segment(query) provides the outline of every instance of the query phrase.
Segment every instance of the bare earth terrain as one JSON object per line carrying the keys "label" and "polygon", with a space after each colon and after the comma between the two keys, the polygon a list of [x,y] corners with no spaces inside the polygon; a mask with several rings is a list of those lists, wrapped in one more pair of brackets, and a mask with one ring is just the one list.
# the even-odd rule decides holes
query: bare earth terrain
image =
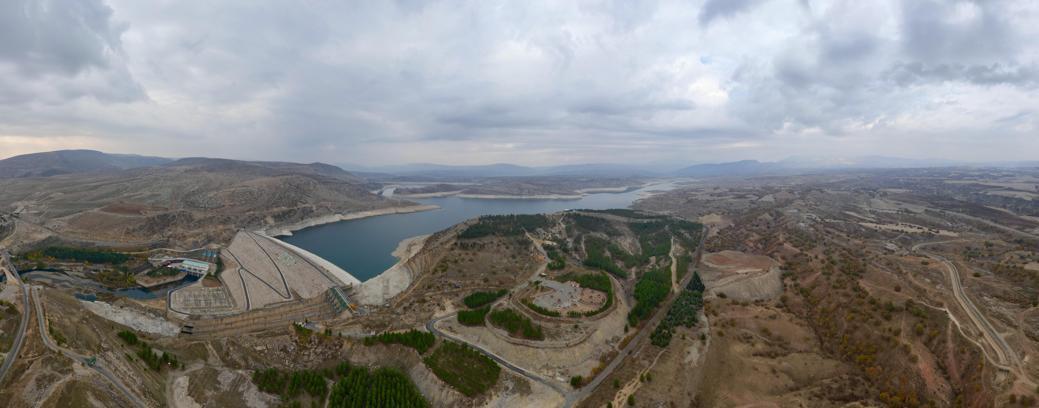
{"label": "bare earth terrain", "polygon": [[[204,278],[163,298],[137,300],[102,293],[96,303],[75,298],[77,282],[112,285],[100,277],[124,267],[104,260],[91,264],[14,250],[14,264],[53,266],[55,276],[34,281],[28,310],[21,305],[23,283],[8,281],[0,293],[0,326],[0,346],[6,347],[22,313],[30,317],[23,344],[0,391],[0,399],[10,406],[233,406],[272,407],[290,404],[323,406],[341,379],[334,372],[345,361],[355,368],[394,370],[430,406],[692,406],[696,407],[1031,406],[1039,395],[1039,203],[1030,196],[1039,176],[1030,170],[990,172],[982,169],[931,169],[684,181],[679,188],[642,199],[633,210],[575,211],[539,215],[483,217],[401,243],[396,252],[401,262],[381,277],[359,285],[296,251],[231,222],[197,235],[189,224],[177,235],[224,237],[219,278]],[[90,204],[77,211],[63,199],[22,191],[20,214],[6,217],[4,233],[22,240],[41,236],[76,237],[81,228],[102,230],[96,237],[115,237],[128,230],[76,214],[102,212],[137,220],[158,217],[172,207],[140,199]],[[317,376],[325,388],[275,389],[278,372],[302,384]],[[580,295],[599,293],[607,300],[573,308]],[[257,230],[287,223],[259,221]],[[4,185],[24,188],[25,178]],[[156,249],[125,261],[138,262]],[[326,215],[343,210],[329,205]]]}

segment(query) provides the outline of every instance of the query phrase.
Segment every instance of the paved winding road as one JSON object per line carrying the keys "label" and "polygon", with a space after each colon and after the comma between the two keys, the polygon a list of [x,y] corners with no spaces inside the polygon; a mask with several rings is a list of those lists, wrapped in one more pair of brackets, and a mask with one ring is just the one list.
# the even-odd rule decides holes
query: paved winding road
{"label": "paved winding road", "polygon": [[[28,326],[29,314],[29,290],[28,286],[22,283],[15,267],[10,261],[9,254],[4,252],[0,261],[0,269],[5,269],[9,271],[13,282],[20,286],[22,291],[23,304],[20,323],[13,343],[11,348],[6,355],[2,365],[0,365],[0,384],[2,384],[7,373],[10,369],[17,357],[24,342],[24,335]],[[4,268],[3,264],[9,265]]]}
{"label": "paved winding road", "polygon": [[973,303],[964,291],[958,267],[948,259],[935,253],[920,250],[924,247],[946,243],[957,242],[957,240],[941,241],[916,244],[911,248],[915,252],[919,252],[942,264],[948,272],[950,283],[954,297],[961,307],[965,311],[972,322],[982,334],[988,344],[996,354],[997,366],[1002,369],[1015,372],[1021,378],[1028,382],[1032,382],[1023,368],[1021,360],[1014,350],[996,330],[985,316]]}
{"label": "paved winding road", "polygon": [[457,314],[452,314],[442,317],[436,318],[427,322],[426,327],[429,332],[434,334],[457,342],[466,344],[483,353],[495,361],[509,369],[523,376],[552,388],[565,396],[568,394],[568,390],[560,385],[556,382],[545,378],[516,365],[493,353],[477,344],[442,331],[436,327],[436,323],[443,320],[454,317]]}
{"label": "paved winding road", "polygon": [[122,393],[125,398],[138,407],[146,408],[148,406],[138,399],[116,376],[103,366],[99,360],[92,366],[88,364],[90,357],[62,348],[57,345],[50,339],[45,316],[39,298],[39,293],[40,287],[32,287],[33,294],[32,299],[38,319],[40,335],[46,347],[95,370],[111,383]]}

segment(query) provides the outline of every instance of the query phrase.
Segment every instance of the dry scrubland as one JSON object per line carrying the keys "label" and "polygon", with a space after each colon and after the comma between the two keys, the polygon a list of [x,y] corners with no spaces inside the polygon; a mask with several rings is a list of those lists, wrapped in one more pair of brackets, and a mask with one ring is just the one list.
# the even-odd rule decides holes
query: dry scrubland
{"label": "dry scrubland", "polygon": [[[768,256],[780,263],[783,290],[777,298],[753,301],[716,290],[707,308],[711,321],[710,347],[697,401],[703,406],[738,406],[755,400],[779,405],[840,406],[851,402],[897,406],[1028,406],[1037,396],[1037,337],[1033,331],[1039,298],[1039,275],[1027,267],[1036,257],[1035,205],[1012,194],[985,194],[994,179],[1023,177],[985,173],[906,171],[901,173],[794,177],[778,180],[755,179],[691,186],[642,201],[637,207],[695,217],[723,227],[706,242],[710,252],[735,251]],[[718,282],[712,278],[712,256],[706,256],[704,274],[709,289]],[[792,359],[807,359],[819,368],[798,373]],[[968,303],[954,295],[953,280],[961,281]],[[973,305],[981,313],[979,321],[966,309]],[[996,335],[987,336],[985,326],[991,326]],[[1013,184],[1018,189],[1035,184]],[[641,401],[655,401],[650,394]]]}
{"label": "dry scrubland", "polygon": [[[636,406],[1026,406],[1039,396],[1039,277],[1033,265],[1039,264],[1039,210],[1023,189],[1035,184],[1036,176],[972,171],[905,170],[888,172],[694,182],[639,202],[636,207],[654,212],[578,211],[540,216],[475,219],[429,236],[408,250],[396,284],[381,286],[379,300],[360,312],[317,323],[313,330],[290,326],[204,338],[146,334],[147,327],[126,327],[88,310],[65,289],[44,288],[42,301],[49,321],[48,335],[70,350],[95,357],[151,406],[278,406],[285,403],[321,404],[339,379],[333,370],[347,360],[352,367],[385,368],[397,373],[433,406],[623,406],[632,402]],[[36,325],[30,325],[23,351],[13,370],[23,374],[1,385],[0,398],[13,406],[64,406],[84,400],[103,407],[128,405],[113,385],[95,371],[44,347]],[[612,304],[590,315],[555,315],[526,303],[538,280],[564,281],[582,276],[608,276]],[[519,371],[498,362],[500,377],[459,387],[455,379],[440,378],[431,366],[471,375],[473,371],[448,359],[428,362],[448,340],[469,343],[519,367]],[[154,350],[176,356],[177,366],[154,369],[118,333],[135,329],[137,336]],[[428,350],[408,342],[366,344],[364,338],[372,334],[432,328]],[[271,369],[307,384],[325,383],[324,393],[275,387],[254,377],[260,370]],[[671,302],[696,288],[694,276],[703,277],[703,307],[673,307]],[[123,300],[116,305],[141,313],[164,312],[161,302]],[[293,272],[315,278],[283,283],[285,293],[309,292],[319,275]],[[699,229],[681,220],[699,220],[712,228],[699,262]],[[672,309],[696,321],[664,327]],[[260,250],[245,261],[252,270],[264,255]],[[492,320],[491,313],[512,310],[507,320]],[[274,253],[289,269],[302,266]],[[225,275],[238,265],[225,259]],[[458,312],[477,317],[462,324]]]}

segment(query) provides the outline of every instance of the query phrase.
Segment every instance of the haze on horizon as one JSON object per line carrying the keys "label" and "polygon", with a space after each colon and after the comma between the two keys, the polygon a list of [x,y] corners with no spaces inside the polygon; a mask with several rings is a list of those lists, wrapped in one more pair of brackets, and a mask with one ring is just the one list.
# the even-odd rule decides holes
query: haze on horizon
{"label": "haze on horizon", "polygon": [[1039,3],[1031,1],[867,1],[769,0],[518,2],[378,2],[274,4],[245,1],[155,3],[124,0],[11,0],[0,3],[0,156],[73,148],[174,157],[198,156],[369,165],[427,162],[461,164],[510,163],[533,165],[586,163],[685,164],[746,159],[777,160],[792,156],[835,158],[874,155],[971,161],[1035,160],[1039,155],[1039,23]]}

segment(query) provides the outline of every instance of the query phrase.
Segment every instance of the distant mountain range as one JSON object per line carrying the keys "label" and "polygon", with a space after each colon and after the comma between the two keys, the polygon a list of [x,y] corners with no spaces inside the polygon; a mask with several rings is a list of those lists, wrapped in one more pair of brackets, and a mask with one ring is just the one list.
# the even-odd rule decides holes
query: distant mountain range
{"label": "distant mountain range", "polygon": [[633,165],[602,163],[549,166],[526,166],[504,163],[481,165],[449,165],[425,163],[371,167],[351,165],[334,165],[319,163],[304,164],[275,162],[253,162],[223,159],[194,158],[176,159],[157,157],[106,153],[90,150],[63,150],[15,156],[0,161],[0,178],[44,177],[67,174],[100,173],[156,166],[202,164],[213,170],[221,166],[239,167],[244,166],[269,175],[279,172],[304,173],[342,178],[351,177],[376,181],[399,179],[435,181],[507,177],[558,177],[562,176],[619,178],[628,177],[710,177],[796,174],[826,170],[943,167],[960,166],[1013,168],[1018,167],[1039,167],[1039,161],[1001,162],[968,162],[944,160],[910,159],[880,156],[868,156],[844,158],[793,157],[778,161],[765,162],[754,160],[698,164],[677,168],[660,165]]}
{"label": "distant mountain range", "polygon": [[16,156],[0,161],[0,178],[44,177],[65,174],[100,172],[124,170],[128,169],[161,165],[173,161],[167,158],[120,154],[110,154],[92,150],[63,150],[59,151],[36,153]]}
{"label": "distant mountain range", "polygon": [[415,164],[395,166],[366,167],[345,165],[343,167],[367,178],[380,179],[399,177],[439,179],[453,179],[499,177],[585,176],[612,177],[704,177],[778,175],[814,172],[828,170],[923,168],[964,166],[1013,168],[1018,167],[1039,167],[1039,161],[1027,162],[983,162],[976,163],[946,160],[912,159],[878,156],[864,156],[852,158],[830,158],[792,157],[780,161],[766,162],[754,160],[698,164],[676,169],[658,165],[648,166],[613,164],[607,163],[533,167],[510,164],[468,165]]}
{"label": "distant mountain range", "polygon": [[370,167],[351,165],[341,165],[345,168],[357,174],[375,179],[399,176],[411,178],[452,179],[463,179],[497,177],[522,177],[569,176],[626,177],[651,176],[662,176],[667,174],[667,170],[629,165],[615,164],[583,164],[535,167],[503,163],[484,165],[448,165],[420,163],[403,165]]}

